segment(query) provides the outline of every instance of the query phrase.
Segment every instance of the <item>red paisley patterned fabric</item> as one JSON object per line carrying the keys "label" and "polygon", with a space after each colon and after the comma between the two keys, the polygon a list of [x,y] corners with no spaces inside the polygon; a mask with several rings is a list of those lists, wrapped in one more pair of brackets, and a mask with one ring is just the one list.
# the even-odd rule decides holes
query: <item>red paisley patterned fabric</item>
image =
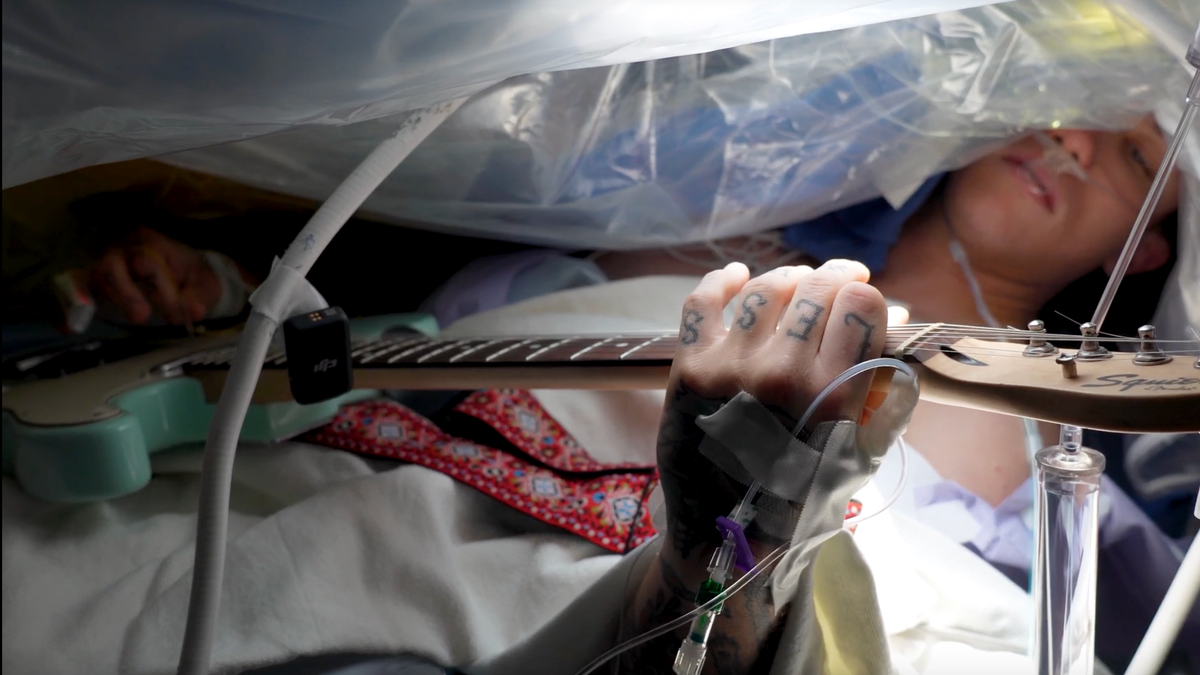
{"label": "red paisley patterned fabric", "polygon": [[454,409],[487,424],[527,457],[448,435],[428,419],[391,400],[375,400],[345,406],[330,423],[301,437],[303,441],[362,454],[392,458],[437,470],[543,522],[578,535],[609,551],[625,554],[655,534],[648,509],[648,499],[658,477],[653,465],[607,464],[595,461],[527,391],[490,390],[472,393]]}

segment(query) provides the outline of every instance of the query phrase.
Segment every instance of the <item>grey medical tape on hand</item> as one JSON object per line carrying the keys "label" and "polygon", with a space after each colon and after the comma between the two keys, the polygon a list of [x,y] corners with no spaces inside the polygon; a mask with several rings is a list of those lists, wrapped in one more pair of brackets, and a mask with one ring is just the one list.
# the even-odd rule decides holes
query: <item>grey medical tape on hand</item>
{"label": "grey medical tape on hand", "polygon": [[[786,429],[771,412],[749,394],[741,393],[714,414],[697,418],[696,424],[707,434],[699,449],[703,455],[737,481],[758,481],[768,493],[799,507],[794,524],[765,514],[764,522],[758,524],[769,535],[791,539],[792,547],[772,577],[772,591],[777,607],[789,601],[811,556],[824,541],[842,528],[847,501],[871,479],[888,448],[907,426],[919,394],[915,373],[905,364],[893,359],[874,359],[852,367],[836,378],[811,404],[793,430]],[[848,421],[822,423],[813,428],[806,442],[796,437],[826,396],[854,377],[881,366],[896,370],[888,396],[864,426]]]}
{"label": "grey medical tape on hand", "polygon": [[807,489],[806,478],[814,473],[820,460],[820,452],[791,435],[774,414],[748,393],[742,391],[712,415],[697,417],[696,424],[706,435],[699,448],[700,452],[733,478],[747,485],[758,481],[764,490],[791,502],[801,502]]}
{"label": "grey medical tape on hand", "polygon": [[[814,428],[807,442],[794,437],[774,414],[748,393],[741,392],[714,414],[697,418],[696,424],[706,435],[699,448],[700,453],[733,479],[747,486],[756,482],[761,486],[755,505],[757,514],[746,530],[747,537],[770,543],[792,541],[803,508],[822,459],[821,447],[834,437],[854,439],[853,422],[826,422]],[[848,427],[842,434],[835,432],[838,426]]]}

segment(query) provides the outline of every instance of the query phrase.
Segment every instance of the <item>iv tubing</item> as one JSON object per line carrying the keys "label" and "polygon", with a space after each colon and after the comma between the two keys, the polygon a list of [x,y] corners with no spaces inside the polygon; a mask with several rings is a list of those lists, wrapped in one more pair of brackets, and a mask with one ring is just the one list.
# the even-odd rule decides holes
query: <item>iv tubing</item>
{"label": "iv tubing", "polygon": [[1133,255],[1147,228],[1151,217],[1161,197],[1194,118],[1200,105],[1200,70],[1196,70],[1185,101],[1184,111],[1171,143],[1159,167],[1149,192],[1122,251],[1094,313],[1091,323],[1095,324],[1097,331],[1101,328],[1120,284],[1131,262]]}
{"label": "iv tubing", "polygon": [[[1200,536],[1192,543],[1130,664],[1126,670],[1126,675],[1153,675],[1158,672],[1168,652],[1175,640],[1190,610],[1200,593]],[[1196,514],[1200,518],[1200,509]]]}
{"label": "iv tubing", "polygon": [[[583,667],[576,675],[590,675],[606,662],[633,648],[688,624],[695,616],[713,609],[719,604],[730,599],[764,571],[784,556],[790,549],[790,545],[784,544],[770,553],[752,569],[728,587],[723,593],[674,620],[626,641],[605,652]],[[917,375],[907,364],[893,358],[878,358],[865,361],[849,368],[831,382],[813,401],[793,429],[793,436],[799,433],[823,400],[839,386],[853,377],[869,370],[886,367],[906,373],[916,381]],[[882,513],[896,501],[901,493],[907,469],[907,455],[902,453],[903,468],[901,480],[894,492],[882,508],[874,513],[846,520],[844,524],[853,524]]]}
{"label": "iv tubing", "polygon": [[202,470],[193,577],[184,639],[178,669],[179,675],[206,675],[209,669],[218,616],[227,534],[229,496],[237,442],[270,343],[289,301],[289,294],[343,225],[402,160],[465,101],[465,97],[414,112],[352,172],[309,220],[262,286],[273,289],[256,302],[245,327],[207,437]]}

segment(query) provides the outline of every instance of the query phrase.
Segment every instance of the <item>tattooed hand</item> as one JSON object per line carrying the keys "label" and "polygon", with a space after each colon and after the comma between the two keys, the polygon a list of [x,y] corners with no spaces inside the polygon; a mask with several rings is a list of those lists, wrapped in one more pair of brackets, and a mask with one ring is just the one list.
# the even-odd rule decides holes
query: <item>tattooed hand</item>
{"label": "tattooed hand", "polygon": [[[659,435],[658,460],[668,515],[668,539],[682,559],[689,559],[697,549],[716,546],[720,541],[713,523],[717,516],[726,515],[746,491],[697,453],[703,434],[695,424],[696,416],[710,414],[742,390],[772,409],[788,427],[833,378],[855,363],[880,354],[886,334],[887,310],[880,292],[867,284],[868,270],[858,263],[836,260],[814,270],[808,267],[784,268],[747,281],[748,270],[738,262],[706,276],[685,303],[679,341],[670,378],[668,399]],[[828,399],[815,422],[833,418],[856,419],[866,396],[865,381],[857,388],[843,387]],[[735,316],[730,329],[723,328],[722,312],[734,297]]]}
{"label": "tattooed hand", "polygon": [[[746,267],[738,262],[707,275],[686,301],[658,442],[657,457],[668,522],[660,554],[639,589],[638,600],[627,623],[633,636],[694,608],[695,591],[707,576],[707,563],[720,541],[714,520],[729,514],[748,488],[733,481],[698,451],[704,433],[694,424],[697,416],[710,414],[743,390],[770,408],[789,427],[830,382],[853,364],[880,355],[886,335],[887,309],[881,294],[867,283],[869,271],[858,262],[832,261],[815,270],[808,267],[781,268],[751,280]],[[781,625],[782,610],[771,606],[766,574],[728,602],[714,626],[705,672],[748,673],[770,665],[772,628]],[[830,419],[857,419],[866,399],[868,381],[840,388],[827,398],[808,426]],[[665,637],[627,655],[622,662],[625,672],[669,672],[679,640]],[[784,542],[752,527],[746,532],[758,559]],[[773,508],[798,517],[800,506],[778,499]],[[735,317],[729,330],[723,325],[723,310],[734,298]]]}

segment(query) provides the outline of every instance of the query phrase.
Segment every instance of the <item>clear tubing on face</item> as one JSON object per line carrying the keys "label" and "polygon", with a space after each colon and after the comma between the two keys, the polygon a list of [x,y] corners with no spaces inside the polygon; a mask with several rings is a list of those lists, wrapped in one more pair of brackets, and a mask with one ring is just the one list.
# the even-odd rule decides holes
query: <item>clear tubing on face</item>
{"label": "clear tubing on face", "polygon": [[1129,237],[1112,273],[1091,321],[1100,330],[1115,295],[1165,188],[1171,172],[1175,166],[1179,152],[1190,130],[1200,104],[1200,69],[1194,76],[1185,100],[1184,111],[1169,147],[1160,165],[1148,195],[1139,213]]}
{"label": "clear tubing on face", "polygon": [[1038,164],[1046,167],[1056,175],[1067,174],[1086,184],[1088,184],[1133,213],[1138,213],[1139,206],[1125,198],[1109,187],[1097,181],[1093,180],[1086,170],[1078,163],[1075,157],[1045,132],[1037,131],[1032,135],[1043,146],[1043,155],[1038,159],[1034,160],[1029,164]]}
{"label": "clear tubing on face", "polygon": [[1103,454],[1080,446],[1081,431],[1076,427],[1064,427],[1060,444],[1037,452],[1035,467],[1037,483],[1037,536],[1033,570],[1033,589],[1035,610],[1033,655],[1039,675],[1092,675],[1094,666],[1094,640],[1099,491],[1100,480],[1105,464]]}

